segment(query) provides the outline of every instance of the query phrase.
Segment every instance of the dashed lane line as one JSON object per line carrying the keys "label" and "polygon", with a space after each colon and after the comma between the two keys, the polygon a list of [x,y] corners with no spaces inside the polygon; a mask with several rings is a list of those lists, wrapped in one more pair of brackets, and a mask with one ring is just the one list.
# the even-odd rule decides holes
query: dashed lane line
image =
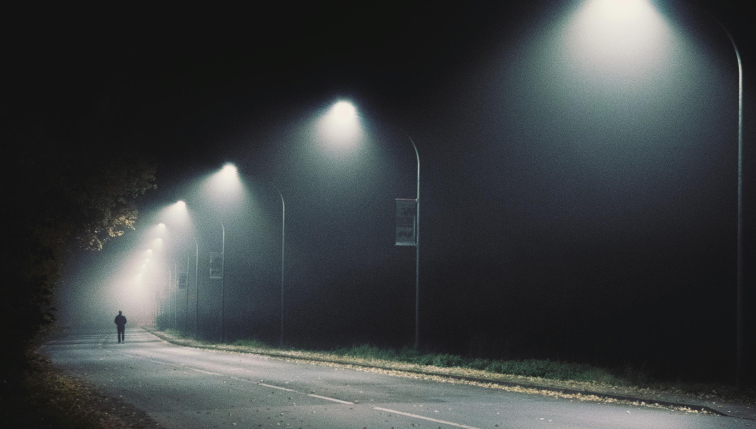
{"label": "dashed lane line", "polygon": [[480,429],[475,427],[452,422],[436,419],[414,414],[384,408],[378,407],[373,407],[373,409],[392,413],[405,416],[424,420],[436,423],[448,425],[464,429]]}
{"label": "dashed lane line", "polygon": [[[258,385],[270,388],[286,391],[298,393],[300,393],[295,390],[291,389],[277,386],[263,383],[257,383]],[[238,379],[239,380],[243,381],[247,381],[248,380]]]}
{"label": "dashed lane line", "polygon": [[198,369],[190,367],[184,367],[186,368],[193,371],[209,375],[219,376],[223,376],[222,374]]}
{"label": "dashed lane line", "polygon": [[106,341],[107,341],[110,336],[109,334],[106,334],[99,343],[98,346],[98,348],[102,349]]}
{"label": "dashed lane line", "polygon": [[308,394],[307,396],[335,402],[338,403],[351,405],[355,404],[353,402],[345,401],[333,398],[318,395],[314,394]]}
{"label": "dashed lane line", "polygon": [[[194,368],[183,365],[160,361],[132,354],[128,355],[141,359],[147,360],[152,362],[170,366],[177,366],[197,372],[217,376],[224,376],[223,374],[215,373]],[[306,394],[308,396],[342,404],[354,405],[353,402],[328,397],[314,394]],[[285,391],[297,393],[304,393],[296,391],[296,390],[263,383],[253,383],[265,387],[272,388]],[[241,378],[229,376],[230,379],[248,382],[250,381]]]}
{"label": "dashed lane line", "polygon": [[[183,365],[178,365],[174,363],[157,360],[138,355],[130,353],[123,353],[126,355],[140,359],[145,360],[156,363],[168,366],[175,366],[180,367]],[[221,374],[217,374],[215,375],[219,375]]]}
{"label": "dashed lane line", "polygon": [[[404,416],[447,425],[463,429],[481,429],[476,427],[466,425],[423,416],[380,407],[373,407],[374,410],[382,411]],[[125,353],[126,355],[164,365],[182,367],[189,370],[209,375],[224,377],[223,374],[212,372],[190,367],[185,365],[162,361],[149,358],[130,353]],[[230,379],[247,382],[269,388],[296,393],[304,393],[296,390],[260,382],[256,382],[232,376],[228,376]],[[356,403],[314,394],[307,394],[307,396],[346,405],[353,405]],[[108,338],[107,334],[98,345],[100,349]]]}
{"label": "dashed lane line", "polygon": [[[374,410],[382,411],[404,416],[447,425],[463,429],[481,429],[476,427],[466,425],[423,416],[380,407],[373,407]],[[127,355],[165,365],[174,366],[179,366],[193,371],[210,375],[219,376],[225,376],[222,374],[201,370],[184,365],[160,361],[132,354]],[[296,390],[260,382],[256,382],[232,376],[227,377],[239,381],[249,382],[261,386],[296,393],[303,393]],[[356,403],[314,394],[307,394],[307,396],[346,405],[353,405]]]}

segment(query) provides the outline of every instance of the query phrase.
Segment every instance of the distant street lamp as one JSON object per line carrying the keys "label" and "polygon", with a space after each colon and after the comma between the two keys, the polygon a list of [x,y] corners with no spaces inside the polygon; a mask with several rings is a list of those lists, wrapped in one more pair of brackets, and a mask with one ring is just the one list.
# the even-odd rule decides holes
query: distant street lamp
{"label": "distant street lamp", "polygon": [[[417,169],[417,178],[415,208],[415,221],[414,226],[415,238],[414,243],[408,245],[414,245],[416,251],[415,300],[415,328],[414,349],[419,348],[419,278],[420,272],[419,265],[420,243],[420,161],[418,149],[414,142],[407,132],[400,128],[392,124],[382,121],[378,121],[389,125],[399,131],[408,139],[412,146],[416,155]],[[370,119],[369,117],[359,114],[356,109],[350,102],[344,101],[339,101],[332,106],[327,115],[328,122],[339,128],[335,131],[351,135],[360,129],[355,118],[359,117]]]}
{"label": "distant street lamp", "polygon": [[[211,176],[208,184],[211,188],[210,190],[215,194],[226,194],[227,199],[237,196],[241,187],[241,183],[238,177],[238,171],[236,166],[230,163],[226,163],[221,170]],[[221,297],[220,320],[220,341],[223,342],[225,337],[225,241],[225,225],[222,219],[218,219],[222,229],[222,243],[220,272],[219,274],[221,282]]]}
{"label": "distant street lamp", "polygon": [[165,231],[165,224],[158,224],[149,229],[147,248],[142,255],[144,261],[141,265],[137,276],[138,282],[145,286],[151,294],[153,302],[152,309],[152,321],[157,327],[159,316],[162,316],[164,308],[163,285],[164,276],[162,277],[163,271],[167,268],[164,262],[163,247],[163,238]]}
{"label": "distant street lamp", "polygon": [[[193,238],[195,245],[195,302],[195,339],[197,339],[198,335],[199,297],[199,291],[198,270],[199,248],[197,239],[193,235]],[[189,303],[187,292],[187,317],[188,315],[188,307]]]}
{"label": "distant street lamp", "polygon": [[[281,225],[282,230],[281,235],[281,272],[280,295],[280,325],[279,346],[283,347],[284,329],[284,323],[285,319],[284,312],[285,282],[285,213],[286,209],[284,197],[280,190],[275,184],[274,182],[270,182],[272,186],[278,194],[280,198],[282,206],[282,221]],[[240,182],[238,178],[238,171],[234,168],[234,172],[237,178],[237,181]],[[227,164],[228,166],[232,164]]]}
{"label": "distant street lamp", "polygon": [[[168,304],[170,315],[168,319],[174,329],[178,329],[178,308],[180,285],[180,274],[179,265],[177,261],[177,257],[172,251],[169,259],[166,254],[167,259],[166,263],[168,291]],[[162,214],[167,215],[171,217],[175,216],[175,209],[181,206],[184,202],[179,202],[165,208]],[[166,223],[162,222],[158,224],[158,230],[165,234],[167,228]],[[176,239],[172,239],[167,242],[171,250],[175,250]]]}
{"label": "distant street lamp", "polygon": [[221,261],[221,267],[220,271],[221,281],[221,293],[220,324],[220,341],[223,342],[224,340],[224,317],[225,295],[224,285],[225,283],[225,227],[223,222],[221,219],[220,223],[222,230],[222,238]]}
{"label": "distant street lamp", "polygon": [[283,348],[284,328],[284,298],[285,258],[285,202],[282,194],[278,188],[273,182],[272,184],[274,188],[278,193],[282,204],[282,224],[281,247],[281,264],[280,309],[280,330],[279,347]]}
{"label": "distant street lamp", "polygon": [[[742,141],[743,125],[743,73],[741,57],[734,39],[729,30],[718,20],[704,11],[713,21],[717,23],[727,36],[734,51],[738,67],[738,135],[737,186],[737,256],[736,269],[737,273],[736,294],[736,381],[739,386],[744,382],[745,328],[743,303],[744,299],[743,246],[743,145]],[[646,2],[638,0],[633,2],[610,0],[593,0],[586,5],[592,7],[602,15],[598,19],[602,21],[615,21],[627,17],[638,18],[643,8],[652,7]],[[603,39],[594,33],[594,40]],[[604,39],[601,43],[609,43]]]}
{"label": "distant street lamp", "polygon": [[170,268],[166,260],[165,251],[164,253],[165,246],[164,239],[166,227],[164,223],[159,223],[155,228],[159,236],[150,241],[151,250],[161,253],[161,269],[159,275],[158,287],[156,291],[156,305],[157,309],[156,316],[156,326],[158,325],[157,321],[160,320],[162,322],[166,313],[167,313],[164,293],[166,288],[164,284],[169,284],[170,280],[163,276],[162,274],[168,275]]}
{"label": "distant street lamp", "polygon": [[[193,233],[192,238],[195,245],[195,289],[195,340],[198,336],[198,326],[199,304],[199,291],[198,270],[199,248],[196,236]],[[182,217],[188,218],[188,207],[184,200],[180,200],[175,203],[175,207],[180,210]],[[187,284],[186,298],[184,331],[188,331],[188,318],[189,296],[189,285]]]}
{"label": "distant street lamp", "polygon": [[[163,210],[162,215],[168,219],[165,220],[187,228],[190,223],[188,209],[186,204],[182,199],[167,207]],[[198,291],[199,284],[198,277],[198,264],[199,248],[196,236],[192,234],[192,239],[195,245],[195,270],[196,310],[198,310]],[[187,271],[186,291],[185,296],[185,307],[184,331],[188,331],[188,323],[189,315],[188,311],[189,305],[189,283],[188,279],[189,255],[187,255],[186,265]],[[197,335],[198,321],[198,311],[195,313],[195,336]],[[165,224],[162,222],[163,228],[165,228]],[[179,277],[178,281],[181,281]]]}

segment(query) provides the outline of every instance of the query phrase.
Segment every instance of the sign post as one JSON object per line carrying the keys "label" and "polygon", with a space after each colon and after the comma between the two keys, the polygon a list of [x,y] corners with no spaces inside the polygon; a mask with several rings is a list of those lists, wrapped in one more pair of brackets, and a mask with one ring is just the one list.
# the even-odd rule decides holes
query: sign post
{"label": "sign post", "polygon": [[417,200],[413,199],[396,199],[396,246],[416,246],[417,242],[417,236],[416,231],[417,221],[416,217],[417,211]]}
{"label": "sign post", "polygon": [[223,252],[210,252],[209,275],[210,279],[219,279],[223,278]]}

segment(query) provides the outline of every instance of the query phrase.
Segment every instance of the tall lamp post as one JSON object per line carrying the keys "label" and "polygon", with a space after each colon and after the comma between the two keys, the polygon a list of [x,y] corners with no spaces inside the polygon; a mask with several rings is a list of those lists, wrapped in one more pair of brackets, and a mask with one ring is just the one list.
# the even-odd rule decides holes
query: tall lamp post
{"label": "tall lamp post", "polygon": [[727,35],[732,45],[737,59],[738,69],[738,171],[737,198],[737,293],[736,297],[737,303],[737,346],[736,380],[739,387],[743,382],[744,372],[745,338],[744,311],[743,304],[744,296],[743,249],[743,145],[742,141],[743,125],[743,75],[742,64],[740,54],[734,39],[731,34],[723,24],[717,20],[717,22]]}
{"label": "tall lamp post", "polygon": [[280,324],[279,343],[279,347],[283,346],[285,315],[284,311],[285,283],[285,215],[286,209],[284,197],[279,188],[271,181],[270,183],[279,196],[282,206],[281,229],[281,271],[280,294]]}
{"label": "tall lamp post", "polygon": [[743,145],[742,141],[743,129],[743,71],[740,53],[734,38],[726,26],[720,21],[704,11],[726,34],[735,54],[738,68],[738,107],[737,180],[737,222],[736,291],[736,384],[741,387],[744,381],[745,342],[744,299],[743,244]]}
{"label": "tall lamp post", "polygon": [[739,387],[743,384],[744,373],[745,337],[744,314],[744,296],[743,247],[743,145],[742,141],[743,127],[743,72],[740,52],[730,31],[718,19],[711,17],[727,35],[734,51],[738,67],[738,145],[737,150],[738,154],[737,167],[737,246],[736,267],[737,273],[736,290],[736,382]]}
{"label": "tall lamp post", "polygon": [[[199,307],[199,291],[198,268],[199,250],[197,238],[193,236],[195,244],[195,327],[195,340],[198,339],[198,329]],[[188,307],[188,300],[187,305]]]}
{"label": "tall lamp post", "polygon": [[221,281],[221,295],[220,318],[220,341],[223,342],[224,340],[224,322],[225,292],[224,288],[225,278],[225,225],[221,219],[220,223],[222,230],[222,237],[221,260],[221,267],[220,271]]}
{"label": "tall lamp post", "polygon": [[[745,349],[744,295],[743,250],[743,145],[742,141],[743,127],[743,72],[740,52],[731,33],[723,24],[704,9],[698,8],[702,13],[717,23],[727,36],[734,51],[738,67],[738,135],[737,150],[738,154],[737,165],[737,225],[736,288],[736,383],[740,387],[744,381]],[[621,14],[623,7],[627,7],[630,3],[605,0],[599,5],[604,6],[602,9],[615,15]],[[598,0],[590,4],[599,4]]]}
{"label": "tall lamp post", "polygon": [[[227,163],[218,171],[211,176],[206,184],[206,191],[212,196],[220,196],[226,200],[238,198],[241,184],[236,166],[230,163]],[[221,279],[220,328],[220,342],[224,341],[225,337],[225,237],[226,235],[225,224],[222,218],[219,218],[222,232],[222,247],[220,257],[220,265],[218,274],[214,272],[215,267],[211,263],[211,278]],[[214,260],[211,256],[211,262]]]}
{"label": "tall lamp post", "polygon": [[[379,121],[385,123],[398,130],[408,139],[412,146],[416,157],[417,169],[416,196],[415,203],[415,238],[414,243],[405,244],[414,246],[416,250],[415,291],[415,324],[414,347],[415,349],[419,348],[419,286],[420,270],[419,266],[420,242],[420,159],[418,150],[416,144],[407,132],[393,124]],[[333,105],[328,115],[338,122],[342,123],[355,120],[357,117],[370,118],[362,114],[358,114],[354,106],[350,103],[346,101],[339,101]]]}
{"label": "tall lamp post", "polygon": [[284,329],[284,300],[285,258],[285,202],[282,194],[276,185],[273,182],[273,186],[278,193],[282,204],[282,224],[281,247],[281,270],[280,303],[280,330],[279,347],[283,347]]}
{"label": "tall lamp post", "polygon": [[[170,217],[170,220],[187,228],[190,223],[188,209],[186,201],[180,200],[165,209],[164,216]],[[195,323],[195,338],[197,337],[198,327],[198,294],[199,290],[198,271],[198,266],[199,250],[198,241],[195,234],[191,234],[195,245],[195,286],[196,296],[195,300],[196,304]],[[187,276],[185,308],[184,329],[186,332],[188,330],[189,286],[188,278],[189,256],[187,253],[186,267],[187,265]]]}
{"label": "tall lamp post", "polygon": [[[270,183],[279,196],[282,208],[282,221],[281,225],[282,230],[281,235],[281,271],[280,294],[280,322],[279,345],[281,347],[283,346],[284,330],[284,308],[285,286],[285,213],[286,209],[284,197],[280,190],[272,180]],[[229,182],[238,184],[241,182],[238,176],[239,173],[236,167],[229,163],[224,168],[221,172],[225,171],[227,186]]]}

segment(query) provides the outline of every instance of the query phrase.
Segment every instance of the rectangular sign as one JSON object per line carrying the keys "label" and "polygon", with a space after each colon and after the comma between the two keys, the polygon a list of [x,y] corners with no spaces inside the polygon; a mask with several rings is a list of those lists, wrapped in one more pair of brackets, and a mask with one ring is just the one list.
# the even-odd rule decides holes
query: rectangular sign
{"label": "rectangular sign", "polygon": [[188,278],[188,274],[184,272],[180,272],[178,278],[178,289],[182,290],[187,288]]}
{"label": "rectangular sign", "polygon": [[396,199],[396,246],[416,246],[416,225],[417,203],[415,199]]}
{"label": "rectangular sign", "polygon": [[219,252],[210,252],[209,274],[210,279],[218,279],[223,278],[223,253]]}

